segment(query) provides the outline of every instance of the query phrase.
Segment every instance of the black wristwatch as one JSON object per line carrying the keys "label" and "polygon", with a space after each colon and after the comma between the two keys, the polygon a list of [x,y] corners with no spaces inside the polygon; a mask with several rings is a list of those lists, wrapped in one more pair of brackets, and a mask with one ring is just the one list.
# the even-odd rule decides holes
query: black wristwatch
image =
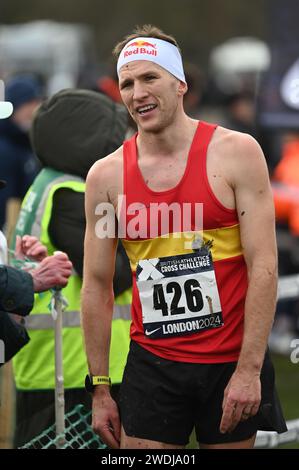
{"label": "black wristwatch", "polygon": [[89,374],[91,375],[86,375],[85,380],[85,388],[89,393],[93,393],[94,390],[97,385],[107,385],[111,386],[111,381],[110,377],[106,376],[97,376],[93,375]]}

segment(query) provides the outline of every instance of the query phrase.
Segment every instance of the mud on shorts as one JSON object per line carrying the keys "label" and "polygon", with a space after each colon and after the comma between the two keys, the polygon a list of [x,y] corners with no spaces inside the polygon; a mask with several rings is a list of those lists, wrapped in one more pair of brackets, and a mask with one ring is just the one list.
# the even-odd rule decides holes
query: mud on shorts
{"label": "mud on shorts", "polygon": [[257,415],[239,423],[233,432],[221,434],[219,428],[222,415],[222,406],[224,390],[236,366],[236,362],[211,364],[201,364],[169,361],[153,354],[132,341],[120,391],[119,404],[122,424],[127,435],[175,445],[187,445],[194,425],[198,441],[202,443],[209,444],[236,442],[248,439],[254,435],[257,430],[276,431],[281,434],[287,430],[274,384],[274,369],[267,351],[261,373],[262,395],[261,404]]}

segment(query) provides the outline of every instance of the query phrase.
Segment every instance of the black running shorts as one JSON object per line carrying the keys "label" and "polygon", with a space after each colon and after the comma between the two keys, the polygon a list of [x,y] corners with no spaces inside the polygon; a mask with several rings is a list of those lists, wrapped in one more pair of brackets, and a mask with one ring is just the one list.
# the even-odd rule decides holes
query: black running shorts
{"label": "black running shorts", "polygon": [[248,439],[254,435],[257,430],[277,431],[281,433],[287,430],[274,384],[274,370],[267,351],[261,374],[262,396],[260,408],[257,415],[239,423],[232,433],[220,434],[219,427],[222,415],[222,406],[224,390],[236,366],[236,362],[230,363],[204,364],[177,362],[164,359],[151,353],[132,341],[120,391],[119,404],[122,423],[125,431],[128,436],[151,440],[176,445],[186,445],[189,441],[189,437],[195,425],[198,442],[209,444],[236,442]]}

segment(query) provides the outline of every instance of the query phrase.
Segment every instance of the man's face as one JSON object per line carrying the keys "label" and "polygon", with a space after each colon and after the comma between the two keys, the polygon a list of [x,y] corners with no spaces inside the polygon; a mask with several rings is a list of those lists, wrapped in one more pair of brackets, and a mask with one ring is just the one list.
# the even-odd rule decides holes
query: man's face
{"label": "man's face", "polygon": [[169,125],[174,120],[180,97],[185,93],[181,91],[185,85],[165,70],[153,62],[147,61],[133,61],[123,66],[120,71],[119,82],[121,96],[124,103],[139,129],[148,132],[159,132]]}

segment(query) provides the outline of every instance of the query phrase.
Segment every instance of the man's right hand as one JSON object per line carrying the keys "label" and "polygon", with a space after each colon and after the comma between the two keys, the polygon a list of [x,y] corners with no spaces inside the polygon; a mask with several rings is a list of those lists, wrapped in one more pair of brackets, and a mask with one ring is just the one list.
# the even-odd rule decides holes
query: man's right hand
{"label": "man's right hand", "polygon": [[119,449],[120,445],[120,421],[118,409],[116,403],[112,398],[109,392],[104,394],[97,387],[93,394],[92,419],[92,426],[95,433],[99,435],[105,444],[112,449]]}
{"label": "man's right hand", "polygon": [[65,287],[72,272],[72,264],[68,257],[65,253],[59,252],[53,256],[49,256],[43,259],[38,266],[34,269],[30,271],[33,279],[34,291],[39,292],[45,291],[55,287]]}

